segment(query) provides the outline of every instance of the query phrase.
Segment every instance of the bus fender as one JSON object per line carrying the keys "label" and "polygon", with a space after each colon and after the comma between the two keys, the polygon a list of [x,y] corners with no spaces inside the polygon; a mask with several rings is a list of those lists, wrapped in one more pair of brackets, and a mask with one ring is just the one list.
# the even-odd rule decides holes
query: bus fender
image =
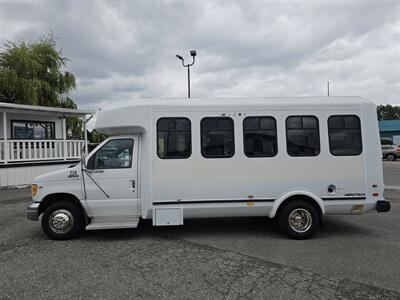
{"label": "bus fender", "polygon": [[270,218],[274,218],[280,206],[288,199],[297,196],[303,196],[313,199],[317,204],[321,210],[321,214],[324,215],[325,214],[325,210],[324,205],[322,200],[314,194],[308,191],[302,190],[296,190],[284,194],[280,196],[277,200],[274,201],[274,205],[271,211],[269,216]]}

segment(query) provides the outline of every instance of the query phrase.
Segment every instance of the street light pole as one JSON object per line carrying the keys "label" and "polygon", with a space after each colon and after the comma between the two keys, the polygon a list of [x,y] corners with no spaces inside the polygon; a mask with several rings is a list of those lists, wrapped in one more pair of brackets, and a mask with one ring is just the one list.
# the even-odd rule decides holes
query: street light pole
{"label": "street light pole", "polygon": [[190,66],[187,66],[188,80],[188,98],[190,98]]}
{"label": "street light pole", "polygon": [[330,94],[330,84],[328,80],[327,85],[327,95],[329,98]]}
{"label": "street light pole", "polygon": [[190,98],[190,66],[194,65],[195,61],[196,51],[191,49],[190,54],[192,57],[192,63],[190,64],[185,64],[184,61],[183,57],[179,55],[176,55],[176,57],[180,60],[181,60],[183,67],[185,67],[187,68],[188,78],[188,98]]}

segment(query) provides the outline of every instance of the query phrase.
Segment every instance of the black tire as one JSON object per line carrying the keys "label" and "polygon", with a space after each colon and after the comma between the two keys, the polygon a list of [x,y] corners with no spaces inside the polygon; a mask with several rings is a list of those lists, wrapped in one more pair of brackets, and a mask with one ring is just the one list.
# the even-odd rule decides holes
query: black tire
{"label": "black tire", "polygon": [[[71,239],[76,237],[83,231],[84,227],[84,216],[81,208],[74,203],[70,201],[61,200],[52,204],[44,211],[41,222],[42,228],[45,233],[50,239],[59,240],[66,240]],[[58,231],[56,227],[60,227],[59,223],[60,217],[62,221],[68,220],[68,222],[64,222],[65,228],[62,228]],[[53,217],[58,216],[55,218]],[[53,221],[52,223],[51,218]]]}
{"label": "black tire", "polygon": [[395,161],[396,160],[396,156],[395,155],[390,153],[391,154],[388,154],[386,155],[386,159],[389,161]]}
{"label": "black tire", "polygon": [[[295,239],[306,239],[311,237],[315,232],[317,228],[320,223],[320,218],[319,214],[313,205],[304,200],[295,200],[286,204],[280,209],[277,217],[279,226],[282,232],[290,238]],[[297,231],[293,228],[295,227],[293,223],[289,221],[289,218],[293,212],[292,219],[296,219],[296,216],[301,217],[306,220],[309,219],[311,223],[305,221],[304,226],[302,226],[304,222],[299,220],[299,227]],[[305,227],[303,229],[301,227]]]}

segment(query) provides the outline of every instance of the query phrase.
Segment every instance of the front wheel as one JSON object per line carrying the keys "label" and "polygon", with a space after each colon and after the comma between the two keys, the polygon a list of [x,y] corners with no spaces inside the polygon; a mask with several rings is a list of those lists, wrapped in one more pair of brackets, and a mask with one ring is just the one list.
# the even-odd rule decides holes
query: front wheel
{"label": "front wheel", "polygon": [[301,200],[297,200],[288,203],[281,209],[278,215],[278,221],[280,229],[289,237],[295,239],[306,239],[312,236],[315,232],[319,223],[320,219],[319,215],[316,209],[311,204],[306,201]]}
{"label": "front wheel", "polygon": [[389,161],[395,161],[396,160],[396,156],[393,154],[387,154],[386,159]]}
{"label": "front wheel", "polygon": [[58,201],[51,205],[44,211],[41,222],[43,230],[48,237],[52,239],[59,240],[64,240],[71,239],[79,235],[82,231],[84,227],[84,218],[83,214],[81,210],[78,206],[71,202],[67,201]]}

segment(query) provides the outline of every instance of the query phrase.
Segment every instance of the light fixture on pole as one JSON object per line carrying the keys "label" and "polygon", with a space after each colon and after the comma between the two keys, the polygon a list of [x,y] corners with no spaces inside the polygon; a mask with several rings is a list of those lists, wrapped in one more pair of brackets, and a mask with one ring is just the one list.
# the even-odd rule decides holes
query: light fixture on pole
{"label": "light fixture on pole", "polygon": [[195,62],[195,56],[197,55],[195,50],[191,50],[190,53],[190,54],[192,57],[192,63],[190,64],[185,64],[184,62],[184,58],[182,56],[178,55],[175,56],[180,60],[181,60],[183,67],[185,67],[187,68],[188,78],[188,98],[190,98],[190,66],[192,66]]}

